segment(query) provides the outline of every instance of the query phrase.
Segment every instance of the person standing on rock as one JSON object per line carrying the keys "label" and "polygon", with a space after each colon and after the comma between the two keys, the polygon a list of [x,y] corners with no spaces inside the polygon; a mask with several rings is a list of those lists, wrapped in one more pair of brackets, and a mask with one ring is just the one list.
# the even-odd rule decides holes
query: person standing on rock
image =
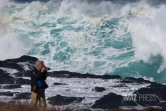
{"label": "person standing on rock", "polygon": [[45,66],[43,62],[43,61],[37,60],[35,66],[36,66],[32,72],[31,75],[31,105],[35,106],[36,107],[39,100],[40,106],[42,109],[46,109],[46,105],[45,94],[45,90],[48,86],[46,82],[45,81],[47,77],[47,71],[50,69],[46,67]]}

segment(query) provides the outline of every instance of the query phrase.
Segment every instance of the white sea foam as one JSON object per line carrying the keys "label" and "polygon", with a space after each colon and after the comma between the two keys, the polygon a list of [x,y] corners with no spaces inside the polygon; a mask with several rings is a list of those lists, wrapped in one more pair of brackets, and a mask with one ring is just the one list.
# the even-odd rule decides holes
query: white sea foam
{"label": "white sea foam", "polygon": [[8,68],[7,68],[0,67],[0,69],[1,69],[7,73],[12,74],[20,72],[16,69]]}
{"label": "white sea foam", "polygon": [[25,55],[24,46],[23,44],[15,34],[11,32],[11,28],[10,27],[12,23],[9,13],[2,13],[9,9],[3,8],[8,4],[8,0],[1,0],[0,3],[0,16],[1,14],[0,19],[0,60],[4,60],[6,59],[19,57],[23,55],[24,53]]}
{"label": "white sea foam", "polygon": [[[109,1],[103,1],[99,3],[83,1],[66,0],[60,1],[53,1],[53,0],[46,3],[34,2],[25,4],[11,3],[3,3],[0,5],[1,9],[0,24],[1,33],[0,42],[0,60],[17,57],[26,54],[32,55],[45,61],[45,64],[52,68],[54,70],[66,70],[87,73],[100,74],[111,73],[115,70],[122,67],[127,67],[131,63],[140,60],[142,60],[147,63],[154,63],[149,59],[153,56],[161,55],[164,59],[162,64],[158,70],[159,73],[165,69],[166,63],[165,39],[165,32],[166,24],[163,22],[166,15],[164,11],[166,7],[163,3],[159,6],[152,6],[144,1],[133,3],[129,3],[124,5],[120,4],[115,4]],[[110,27],[105,27],[110,25],[109,21],[115,22],[115,24]],[[106,48],[105,44],[109,41],[118,42],[114,44],[108,43]],[[68,47],[75,51],[71,52],[65,52]],[[43,54],[43,50],[49,50],[48,54]],[[60,44],[64,43],[67,42],[67,46],[60,46]],[[123,56],[133,52],[135,55]],[[130,39],[132,40],[124,43],[123,41]],[[123,45],[118,46],[120,40]],[[65,56],[66,60],[60,60]],[[128,45],[131,41],[132,46]],[[63,53],[63,56],[58,54]],[[116,25],[116,19],[118,21]]]}
{"label": "white sea foam", "polygon": [[25,71],[31,70],[33,66],[31,66],[33,65],[28,62],[18,62],[17,64],[21,66]]}
{"label": "white sea foam", "polygon": [[135,46],[135,58],[140,59],[138,60],[143,60],[146,62],[150,63],[153,61],[150,61],[150,57],[160,55],[164,58],[162,59],[164,59],[162,64],[158,70],[159,73],[165,69],[166,67],[166,54],[165,45],[166,39],[165,35],[166,35],[165,29],[166,27],[166,23],[164,22],[166,15],[165,11],[164,11],[166,8],[165,4],[157,8],[150,7],[146,5],[143,5],[142,15],[138,15],[130,22],[131,26],[131,28],[130,26],[132,36],[133,44],[134,48]]}

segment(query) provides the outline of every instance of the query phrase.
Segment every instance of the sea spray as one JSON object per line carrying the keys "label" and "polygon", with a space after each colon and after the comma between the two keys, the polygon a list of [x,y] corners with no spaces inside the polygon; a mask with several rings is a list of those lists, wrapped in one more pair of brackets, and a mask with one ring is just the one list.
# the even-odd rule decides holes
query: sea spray
{"label": "sea spray", "polygon": [[[1,54],[0,58],[3,59],[18,57],[24,54],[37,57],[45,61],[45,64],[49,66],[53,70],[66,70],[84,73],[90,73],[99,75],[108,74],[117,74],[127,78],[127,76],[151,78],[158,82],[164,82],[165,75],[166,51],[164,50],[165,46],[165,31],[166,24],[163,22],[166,15],[164,11],[166,7],[165,4],[156,5],[152,5],[144,1],[129,3],[105,1],[92,2],[79,0],[77,1],[73,0],[53,1],[53,0],[45,3],[38,1],[27,3],[23,3],[9,2],[1,4],[0,11],[1,9],[0,26],[2,30],[0,40],[3,44],[1,42]],[[2,24],[5,24],[5,30]],[[5,55],[11,55],[9,56],[3,56]]]}

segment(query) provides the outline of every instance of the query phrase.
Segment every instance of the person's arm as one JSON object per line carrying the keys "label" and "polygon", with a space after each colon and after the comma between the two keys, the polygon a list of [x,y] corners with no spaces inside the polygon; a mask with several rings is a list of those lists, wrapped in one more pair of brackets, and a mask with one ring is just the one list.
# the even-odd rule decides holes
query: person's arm
{"label": "person's arm", "polygon": [[32,73],[32,78],[33,78],[37,80],[46,80],[47,68],[45,67],[43,67],[40,73],[41,74],[36,74],[34,70]]}
{"label": "person's arm", "polygon": [[47,76],[47,74],[48,68],[44,66],[41,71],[41,72],[43,75],[41,79],[46,80]]}
{"label": "person's arm", "polygon": [[42,79],[45,74],[44,71],[42,74],[42,71],[39,75],[34,72],[32,72],[32,78],[36,79],[37,80]]}
{"label": "person's arm", "polygon": [[45,80],[46,80],[47,76],[47,71],[43,72],[43,74],[42,79]]}

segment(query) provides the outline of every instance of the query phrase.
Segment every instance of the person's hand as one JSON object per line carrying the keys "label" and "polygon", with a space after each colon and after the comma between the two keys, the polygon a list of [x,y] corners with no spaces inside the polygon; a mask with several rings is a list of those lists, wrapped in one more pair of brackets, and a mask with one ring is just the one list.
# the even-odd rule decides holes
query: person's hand
{"label": "person's hand", "polygon": [[41,70],[41,72],[47,71],[47,68],[45,67],[44,66]]}

